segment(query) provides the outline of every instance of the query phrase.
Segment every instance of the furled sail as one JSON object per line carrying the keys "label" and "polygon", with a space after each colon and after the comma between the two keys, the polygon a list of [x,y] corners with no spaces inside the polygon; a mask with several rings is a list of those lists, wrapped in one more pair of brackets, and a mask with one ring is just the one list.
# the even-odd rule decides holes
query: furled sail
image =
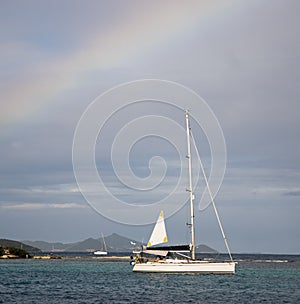
{"label": "furled sail", "polygon": [[163,211],[161,211],[158,218],[149,241],[147,245],[147,247],[154,246],[154,245],[163,243],[168,242],[165,225],[164,220],[164,216]]}

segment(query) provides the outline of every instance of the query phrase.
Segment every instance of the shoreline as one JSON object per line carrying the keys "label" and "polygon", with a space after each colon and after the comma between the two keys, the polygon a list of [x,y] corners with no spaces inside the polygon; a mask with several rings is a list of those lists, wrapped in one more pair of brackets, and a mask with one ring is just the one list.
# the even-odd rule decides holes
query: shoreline
{"label": "shoreline", "polygon": [[130,256],[90,256],[72,255],[61,256],[57,255],[35,255],[31,257],[33,258],[31,259],[88,259],[107,260],[130,260]]}

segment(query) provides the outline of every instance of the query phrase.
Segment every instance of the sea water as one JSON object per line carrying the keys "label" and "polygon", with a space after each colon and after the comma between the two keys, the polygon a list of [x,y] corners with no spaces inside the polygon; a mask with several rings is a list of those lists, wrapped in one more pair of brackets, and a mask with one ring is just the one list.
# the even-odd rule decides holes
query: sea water
{"label": "sea water", "polygon": [[158,273],[133,273],[128,260],[112,260],[90,257],[82,255],[78,257],[46,260],[29,259],[25,260],[0,260],[0,303],[136,303],[300,303],[300,256],[264,255],[239,255],[234,257],[239,261],[235,275],[166,274]]}

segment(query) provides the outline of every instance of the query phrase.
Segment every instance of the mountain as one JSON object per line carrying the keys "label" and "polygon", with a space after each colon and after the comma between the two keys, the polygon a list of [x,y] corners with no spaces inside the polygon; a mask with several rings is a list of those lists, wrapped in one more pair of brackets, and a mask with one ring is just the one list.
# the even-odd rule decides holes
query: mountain
{"label": "mountain", "polygon": [[206,245],[200,244],[201,245],[197,245],[196,248],[196,253],[210,253],[208,254],[218,253],[218,251],[217,251],[214,249],[213,249]]}
{"label": "mountain", "polygon": [[46,251],[48,252],[54,250],[64,250],[65,248],[65,244],[58,242],[51,243],[43,241],[33,241],[23,240],[22,242],[28,245],[33,246],[39,248],[40,248],[41,251]]}
{"label": "mountain", "polygon": [[[27,240],[23,241],[26,245],[34,246],[39,248],[43,251],[57,251],[55,250],[70,252],[79,252],[95,250],[101,249],[104,247],[102,238],[98,239],[89,238],[82,241],[71,243],[51,243],[43,241],[31,241]],[[108,252],[128,252],[133,250],[133,247],[130,242],[135,242],[136,246],[140,246],[141,242],[136,241],[119,235],[114,232],[111,236],[104,237]]]}
{"label": "mountain", "polygon": [[[82,241],[71,243],[62,243],[58,242],[52,243],[41,241],[23,241],[23,243],[31,246],[39,248],[43,251],[54,251],[77,252],[91,251],[96,250],[103,249],[104,247],[102,238],[97,239],[89,238]],[[126,237],[114,233],[110,235],[105,237],[104,237],[108,253],[109,252],[132,252],[132,249],[140,247],[142,243],[138,241],[130,239]],[[217,251],[205,245],[200,245],[196,246],[196,253],[217,253]],[[130,243],[132,242],[137,244],[134,246]]]}
{"label": "mountain", "polygon": [[121,252],[132,251],[133,247],[131,243],[132,242],[136,243],[135,247],[136,246],[138,246],[140,247],[142,243],[138,241],[130,239],[126,237],[121,236],[115,233],[113,233],[113,234],[105,238],[105,240],[108,246],[108,250],[111,249],[111,251],[116,251],[118,248]]}
{"label": "mountain", "polygon": [[18,241],[6,239],[0,239],[0,246],[12,247],[25,250],[25,251],[38,252],[42,250],[38,248]]}
{"label": "mountain", "polygon": [[[87,239],[79,242],[73,243],[65,244],[65,251],[72,252],[80,252],[85,251],[91,249],[98,249],[100,246],[100,241],[96,239],[90,238]],[[101,242],[102,244],[102,239]]]}

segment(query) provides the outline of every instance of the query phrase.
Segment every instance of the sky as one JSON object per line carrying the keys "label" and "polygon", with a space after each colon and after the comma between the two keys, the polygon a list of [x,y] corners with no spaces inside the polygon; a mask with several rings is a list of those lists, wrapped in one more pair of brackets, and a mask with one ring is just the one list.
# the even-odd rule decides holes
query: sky
{"label": "sky", "polygon": [[[158,214],[154,203],[168,195],[180,174],[179,151],[162,137],[169,136],[180,143],[185,121],[183,110],[189,101],[180,101],[177,107],[157,100],[164,90],[149,93],[142,102],[132,98],[140,83],[149,84],[142,79],[160,79],[164,85],[177,84],[198,94],[216,117],[225,139],[227,153],[225,177],[215,199],[228,241],[232,252],[289,253],[300,253],[299,217],[300,211],[300,146],[299,137],[300,89],[300,22],[298,15],[300,4],[298,0],[160,1],[12,1],[0,2],[0,237],[18,240],[37,240],[71,242],[115,233],[147,243],[153,224],[141,225],[141,211],[152,216],[146,209]],[[97,135],[94,148],[96,166],[103,184],[123,203],[119,213],[112,208],[112,200],[101,183],[91,184],[92,191],[100,200],[106,215],[86,201],[76,182],[72,161],[72,150],[75,131],[81,117],[90,110],[93,120],[105,123]],[[225,249],[211,205],[199,211],[198,202],[204,190],[201,177],[196,193],[196,241],[221,251]],[[188,208],[179,192],[185,193],[176,187],[178,209],[172,214],[165,210],[168,239],[177,244],[190,238],[186,226]],[[190,109],[191,126],[207,172],[211,170],[212,140],[205,138],[206,132],[197,126],[197,114],[203,110],[201,100]],[[145,182],[151,183],[151,188],[141,191],[123,185],[114,171],[114,165],[121,165],[121,177],[129,183],[139,180],[140,186],[148,188]],[[110,154],[110,149],[119,138],[125,147],[117,146],[115,154]],[[130,143],[132,133],[138,138],[143,130],[147,136]],[[174,122],[171,128],[161,121],[161,117],[168,118]],[[122,89],[128,81],[134,84],[125,94]],[[177,91],[167,89],[170,102]],[[128,157],[131,171],[125,171],[124,163]],[[79,147],[84,149],[90,135],[88,131],[86,138]],[[130,223],[125,224],[117,218],[122,214]],[[119,136],[127,127],[130,131],[126,136]],[[154,120],[141,121],[148,115]],[[112,162],[111,155],[115,156],[116,163]]]}

